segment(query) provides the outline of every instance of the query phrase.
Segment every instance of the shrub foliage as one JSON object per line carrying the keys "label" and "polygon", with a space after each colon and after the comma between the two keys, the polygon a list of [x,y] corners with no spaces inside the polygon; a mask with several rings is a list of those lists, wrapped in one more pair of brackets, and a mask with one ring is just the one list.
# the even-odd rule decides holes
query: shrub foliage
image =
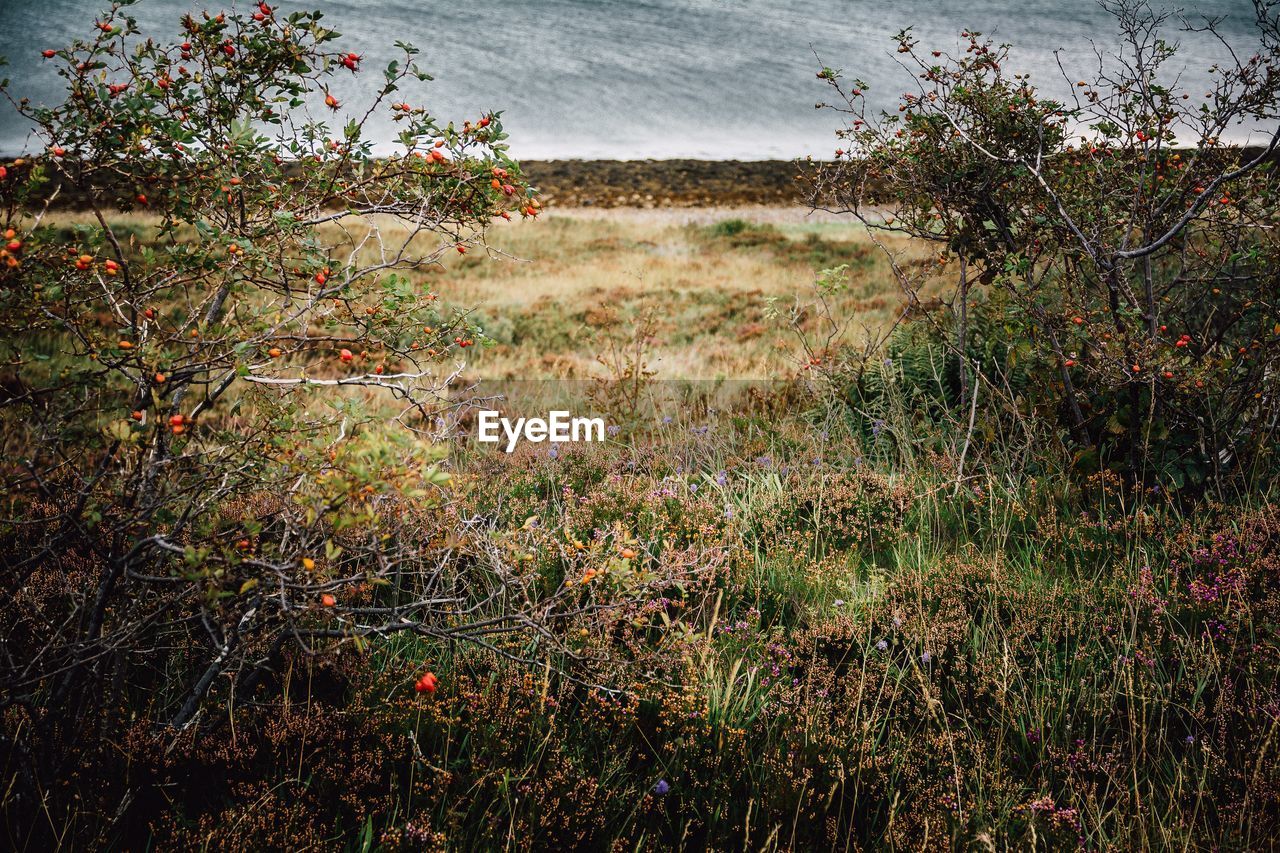
{"label": "shrub foliage", "polygon": [[[845,120],[836,167],[819,173],[811,185],[815,205],[854,214],[880,235],[905,234],[934,246],[927,263],[894,265],[903,289],[913,303],[932,277],[959,281],[947,321],[938,323],[938,342],[954,362],[953,402],[964,414],[975,394],[1063,431],[1070,453],[1090,469],[1105,465],[1139,482],[1182,488],[1246,470],[1275,440],[1280,314],[1276,306],[1279,192],[1273,168],[1280,137],[1280,23],[1274,3],[1255,2],[1258,52],[1215,66],[1211,92],[1189,91],[1180,83],[1175,44],[1164,35],[1173,23],[1141,2],[1112,4],[1123,37],[1115,54],[1099,54],[1098,70],[1084,78],[1067,77],[1068,98],[1052,99],[1014,67],[1009,46],[967,31],[959,53],[925,49],[909,30],[897,35],[897,52],[915,78],[895,113],[874,115],[866,105],[867,84],[827,67],[821,71]],[[1221,141],[1242,127],[1262,130],[1262,148],[1238,148]],[[1015,369],[1035,379],[1012,390],[1004,380]],[[1214,21],[1185,23],[1209,39],[1216,35]],[[994,343],[1003,358],[987,360]]]}

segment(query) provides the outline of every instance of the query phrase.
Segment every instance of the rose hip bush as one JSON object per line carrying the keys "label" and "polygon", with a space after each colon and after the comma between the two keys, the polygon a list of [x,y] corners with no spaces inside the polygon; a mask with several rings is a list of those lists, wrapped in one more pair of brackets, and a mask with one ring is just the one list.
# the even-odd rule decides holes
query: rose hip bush
{"label": "rose hip bush", "polygon": [[[199,719],[210,695],[249,697],[286,642],[312,653],[337,644],[361,648],[365,637],[403,631],[446,638],[468,634],[488,603],[518,583],[481,559],[459,566],[427,541],[444,537],[434,513],[448,479],[430,440],[435,417],[470,347],[484,339],[462,314],[441,311],[422,275],[447,256],[481,249],[491,220],[536,215],[539,205],[508,153],[499,114],[478,114],[458,126],[423,107],[414,48],[399,44],[400,58],[377,70],[343,49],[319,13],[288,13],[261,2],[242,13],[186,15],[172,44],[142,34],[122,3],[96,21],[90,37],[42,53],[66,82],[66,101],[42,108],[4,90],[44,146],[0,169],[0,216],[6,235],[0,274],[0,425],[5,441],[0,559],[4,564],[2,690],[9,781],[25,792],[6,799],[6,810],[29,811],[66,771],[79,742],[128,702],[148,720],[182,729]],[[328,89],[340,75],[370,76],[371,101],[349,110]],[[378,113],[389,113],[400,131],[395,150],[375,152],[364,127]],[[487,632],[519,622],[519,598]]]}
{"label": "rose hip bush", "polygon": [[[819,74],[833,89],[844,120],[836,166],[815,177],[813,204],[861,217],[875,234],[905,234],[932,245],[931,256],[893,265],[911,305],[920,305],[922,290],[941,279],[957,284],[944,315],[930,314],[947,355],[957,422],[974,432],[970,409],[984,416],[1008,411],[1061,432],[1065,455],[1091,470],[1103,464],[1138,482],[1180,489],[1249,470],[1273,442],[1280,361],[1280,309],[1276,304],[1277,223],[1280,195],[1273,168],[1280,136],[1280,22],[1274,2],[1253,3],[1259,37],[1254,54],[1238,53],[1212,69],[1210,92],[1181,86],[1175,44],[1163,36],[1171,22],[1142,3],[1112,4],[1122,44],[1113,56],[1100,54],[1096,73],[1080,78],[1061,73],[1068,97],[1050,98],[1014,67],[1009,48],[973,32],[963,34],[959,52],[924,49],[909,30],[897,35],[897,54],[916,79],[893,113],[872,114],[865,102],[866,84],[826,67]],[[1261,130],[1261,148],[1232,147],[1222,140],[1244,128]],[[1187,21],[1185,27],[1213,40],[1216,23]]]}

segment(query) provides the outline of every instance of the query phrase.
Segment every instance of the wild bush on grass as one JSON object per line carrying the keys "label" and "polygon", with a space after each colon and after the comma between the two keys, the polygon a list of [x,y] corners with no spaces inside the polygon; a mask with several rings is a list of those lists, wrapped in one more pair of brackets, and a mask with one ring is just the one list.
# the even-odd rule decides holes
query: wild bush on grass
{"label": "wild bush on grass", "polygon": [[[966,31],[960,53],[924,49],[909,29],[897,37],[898,53],[915,78],[893,113],[874,115],[865,104],[866,83],[825,67],[818,75],[830,84],[845,122],[836,167],[818,172],[812,184],[814,205],[855,215],[873,234],[900,233],[934,246],[928,264],[894,263],[895,273],[913,305],[929,278],[958,279],[949,322],[937,322],[938,346],[954,355],[960,423],[978,394],[990,404],[981,411],[1007,408],[1062,431],[1066,454],[1087,469],[1108,466],[1132,480],[1180,489],[1248,470],[1274,443],[1280,327],[1275,303],[1278,193],[1273,167],[1280,137],[1280,22],[1274,2],[1254,1],[1259,40],[1255,50],[1216,65],[1210,92],[1185,91],[1174,64],[1177,46],[1163,35],[1171,22],[1142,2],[1111,3],[1122,37],[1116,55],[1099,55],[1098,71],[1076,81],[1065,99],[1051,99],[1014,68],[1009,46]],[[1003,363],[1035,377],[1020,393],[1004,388],[1003,374],[977,357],[994,343],[1004,352]],[[1242,126],[1262,129],[1262,148],[1227,147],[1221,138]],[[1188,22],[1187,28],[1210,40],[1217,35],[1214,21]],[[986,335],[974,335],[976,316],[985,317]]]}
{"label": "wild bush on grass", "polygon": [[[5,575],[3,684],[8,748],[6,814],[29,827],[87,743],[105,734],[122,707],[180,731],[198,718],[208,695],[249,697],[287,643],[316,650],[402,629],[457,634],[482,617],[472,607],[511,581],[487,567],[455,565],[429,542],[446,478],[430,440],[431,419],[459,360],[480,336],[461,314],[438,311],[434,295],[410,275],[480,246],[493,218],[536,215],[538,203],[508,156],[500,116],[489,112],[456,127],[427,110],[407,87],[427,80],[410,45],[374,76],[370,102],[346,113],[328,88],[335,75],[366,74],[362,57],[336,48],[337,33],[316,13],[286,13],[261,2],[243,13],[186,14],[173,44],[146,35],[120,2],[95,22],[91,36],[44,55],[66,82],[65,102],[38,108],[3,89],[46,147],[7,166],[0,184],[0,215],[7,235],[0,275],[0,337],[5,353],[0,411],[6,520],[0,528]],[[364,126],[376,111],[389,111],[400,130],[396,151],[376,157]],[[86,813],[60,792],[41,823],[52,832],[72,832]],[[48,225],[63,198],[80,207],[73,224]]]}

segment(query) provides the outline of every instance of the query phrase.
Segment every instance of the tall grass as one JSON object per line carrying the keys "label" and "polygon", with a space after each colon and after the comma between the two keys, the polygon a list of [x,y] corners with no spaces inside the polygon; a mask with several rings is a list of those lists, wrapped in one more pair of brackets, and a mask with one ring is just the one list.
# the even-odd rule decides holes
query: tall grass
{"label": "tall grass", "polygon": [[[875,414],[848,398],[802,396],[796,387],[758,388],[714,414],[662,408],[603,445],[524,446],[509,456],[472,446],[455,447],[453,500],[439,511],[459,560],[497,555],[505,571],[535,573],[546,591],[576,581],[582,606],[554,626],[570,653],[548,654],[538,630],[495,634],[488,646],[401,634],[320,661],[288,648],[253,696],[226,695],[220,724],[173,737],[127,707],[68,785],[83,805],[50,811],[57,834],[121,846],[350,847],[360,849],[1250,848],[1270,847],[1280,817],[1280,512],[1271,478],[1221,504],[1184,505],[1156,492],[1054,466],[1045,456],[1029,466],[1021,444],[990,440],[959,461],[964,425],[921,415],[901,365]],[[858,253],[857,234],[807,238],[727,221],[711,228],[548,219],[498,236],[532,264],[479,264],[448,268],[435,286],[459,300],[489,297],[497,345],[478,360],[482,372],[543,363],[553,376],[580,375],[605,334],[627,334],[643,306],[658,300],[690,312],[671,335],[680,358],[706,364],[709,352],[734,377],[779,369],[768,332],[740,340],[767,298],[812,277],[811,254]],[[875,267],[856,268],[839,308],[870,325],[892,314],[892,296],[875,290]],[[641,606],[623,604],[635,585],[674,566],[688,569]],[[441,686],[430,696],[414,693],[415,679],[429,669]],[[604,292],[617,316],[589,321]],[[616,561],[623,543],[638,554],[623,566]]]}

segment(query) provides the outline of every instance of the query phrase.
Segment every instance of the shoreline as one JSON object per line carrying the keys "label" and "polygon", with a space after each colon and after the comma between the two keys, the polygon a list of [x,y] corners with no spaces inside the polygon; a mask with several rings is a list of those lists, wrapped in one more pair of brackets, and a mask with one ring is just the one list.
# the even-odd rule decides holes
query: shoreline
{"label": "shoreline", "polygon": [[[788,208],[805,206],[801,186],[797,179],[803,168],[822,167],[824,163],[799,160],[738,160],[650,159],[646,160],[524,160],[519,163],[530,184],[538,189],[540,201],[550,209],[634,209]],[[64,184],[54,206],[61,209],[78,209],[80,194]],[[13,168],[14,158],[0,157],[0,164]]]}
{"label": "shoreline", "polygon": [[[807,208],[801,174],[830,168],[832,161],[810,160],[707,160],[678,159],[592,160],[587,159],[525,160],[519,162],[528,182],[540,191],[540,199],[549,210],[605,210],[627,208],[642,210],[698,210]],[[55,206],[70,209],[78,206],[75,193],[66,191]],[[1220,151],[1246,157],[1260,153],[1260,148],[1224,149]],[[0,163],[10,164],[9,158],[0,158]]]}
{"label": "shoreline", "polygon": [[797,160],[741,160],[650,159],[642,160],[521,160],[522,170],[532,185],[539,189],[541,201],[550,208],[649,208],[792,207],[802,205],[801,189],[796,179],[807,163]]}
{"label": "shoreline", "polygon": [[705,226],[728,220],[740,219],[759,225],[794,226],[857,223],[853,217],[820,210],[816,211],[797,201],[793,203],[777,203],[730,205],[721,204],[637,206],[633,204],[613,206],[588,206],[548,205],[541,219],[549,218],[666,226]]}

